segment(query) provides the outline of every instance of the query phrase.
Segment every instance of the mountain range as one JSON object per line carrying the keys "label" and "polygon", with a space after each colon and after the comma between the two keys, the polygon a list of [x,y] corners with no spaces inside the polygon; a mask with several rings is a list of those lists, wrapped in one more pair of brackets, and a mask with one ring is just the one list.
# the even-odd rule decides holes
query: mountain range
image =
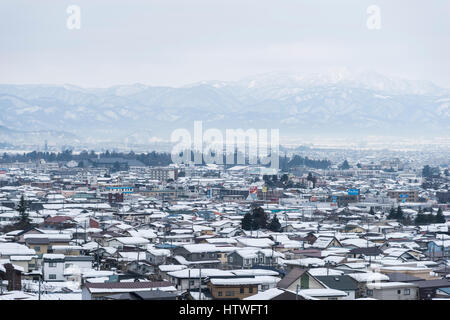
{"label": "mountain range", "polygon": [[141,144],[168,140],[172,131],[178,128],[185,128],[192,132],[194,120],[202,120],[204,128],[232,129],[243,128],[280,128],[280,136],[299,137],[308,135],[361,137],[369,135],[448,137],[450,132],[450,90],[439,87],[430,82],[414,81],[388,77],[372,72],[354,74],[346,72],[309,75],[282,73],[271,73],[249,77],[236,81],[205,81],[180,87],[151,86],[140,84],[122,85],[105,88],[84,88],[72,85],[18,85],[6,84],[0,85],[0,126],[0,142],[22,143],[28,139],[41,142],[47,140],[51,143],[95,143],[114,142]]}

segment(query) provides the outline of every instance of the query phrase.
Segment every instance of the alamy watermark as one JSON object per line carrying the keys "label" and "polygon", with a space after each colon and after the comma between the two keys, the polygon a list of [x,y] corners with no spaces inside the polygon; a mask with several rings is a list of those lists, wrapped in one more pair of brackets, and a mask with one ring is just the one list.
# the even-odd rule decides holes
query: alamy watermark
{"label": "alamy watermark", "polygon": [[67,17],[66,23],[66,27],[70,30],[78,29],[78,31],[81,27],[81,10],[79,6],[77,5],[71,5],[67,7],[66,12],[66,13],[70,15]]}
{"label": "alamy watermark", "polygon": [[371,5],[367,8],[366,12],[368,15],[366,23],[367,28],[370,30],[377,30],[381,29],[381,10],[379,6],[375,5]]}
{"label": "alamy watermark", "polygon": [[279,165],[279,129],[270,129],[270,135],[268,129],[225,129],[225,136],[222,131],[216,128],[211,128],[203,131],[203,125],[202,121],[195,121],[193,135],[186,129],[177,129],[172,132],[171,137],[171,143],[175,143],[171,153],[172,163],[181,164],[187,164],[191,163],[198,164],[212,164],[243,165],[247,163],[251,165],[259,164],[273,168],[278,169]]}

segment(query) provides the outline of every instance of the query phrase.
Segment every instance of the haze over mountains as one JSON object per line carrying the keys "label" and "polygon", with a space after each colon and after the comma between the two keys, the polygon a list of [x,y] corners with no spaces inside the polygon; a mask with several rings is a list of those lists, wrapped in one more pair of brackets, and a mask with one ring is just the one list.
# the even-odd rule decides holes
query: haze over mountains
{"label": "haze over mountains", "polygon": [[118,142],[144,145],[152,142],[168,140],[172,131],[178,128],[185,128],[192,131],[194,121],[202,120],[204,128],[234,129],[241,128],[279,128],[281,137],[301,138],[305,136],[315,135],[323,137],[363,137],[371,135],[387,135],[403,137],[448,137],[450,132],[450,90],[441,88],[429,82],[389,78],[373,72],[354,74],[347,72],[308,75],[273,73],[250,77],[237,81],[206,81],[176,88],[170,87],[149,86],[141,84],[117,86],[106,88],[85,88],[69,85],[0,85],[0,125],[4,127],[0,132],[0,142],[22,143],[31,137],[34,142],[47,140],[51,143],[64,144]]}

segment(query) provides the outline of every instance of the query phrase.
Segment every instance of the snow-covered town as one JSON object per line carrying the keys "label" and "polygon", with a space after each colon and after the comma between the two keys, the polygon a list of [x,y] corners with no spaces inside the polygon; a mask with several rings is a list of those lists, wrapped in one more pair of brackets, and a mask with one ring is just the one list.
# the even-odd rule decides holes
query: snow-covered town
{"label": "snow-covered town", "polygon": [[329,168],[319,169],[301,165],[279,170],[251,165],[185,165],[147,166],[136,160],[97,157],[90,161],[53,161],[3,162],[0,174],[0,300],[431,300],[450,299],[450,210],[449,167],[414,166],[397,159],[386,160],[368,159],[332,164]]}

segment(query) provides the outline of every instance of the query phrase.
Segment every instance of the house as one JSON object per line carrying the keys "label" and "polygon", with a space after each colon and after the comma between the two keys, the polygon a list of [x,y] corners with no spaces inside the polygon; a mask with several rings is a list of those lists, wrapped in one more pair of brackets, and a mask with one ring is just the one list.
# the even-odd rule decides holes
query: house
{"label": "house", "polygon": [[245,275],[243,276],[237,275],[233,277],[221,278],[211,278],[208,283],[208,287],[213,298],[219,300],[241,300],[252,295],[256,294],[260,291],[268,290],[275,287],[280,278],[272,276],[253,276]]}
{"label": "house", "polygon": [[410,282],[418,286],[419,290],[419,299],[422,300],[427,300],[435,298],[437,295],[439,290],[444,291],[442,290],[449,291],[450,289],[450,280],[448,279],[438,279],[434,280],[423,280],[412,282]]}
{"label": "house", "polygon": [[367,297],[367,285],[373,283],[389,282],[389,278],[387,275],[377,272],[359,272],[355,273],[351,273],[347,275],[357,282],[356,298]]}
{"label": "house", "polygon": [[7,242],[3,243],[0,242],[0,259],[10,259],[11,256],[34,256],[36,255],[36,251],[24,245],[16,243],[11,242]]}
{"label": "house", "polygon": [[260,283],[257,279],[253,278],[214,278],[209,280],[208,284],[208,288],[213,298],[219,300],[241,300],[247,297],[258,293],[258,286]]}
{"label": "house", "polygon": [[366,296],[369,297],[374,298],[378,300],[419,300],[419,292],[417,284],[412,283],[398,282],[379,282],[377,283],[370,283],[365,286],[367,287]]}
{"label": "house", "polygon": [[86,283],[82,288],[82,300],[108,300],[108,297],[114,294],[122,293],[143,292],[147,292],[153,290],[162,290],[160,291],[175,293],[176,290],[170,282],[166,281],[157,281],[153,282],[147,281],[140,282],[116,282],[94,283]]}
{"label": "house", "polygon": [[322,289],[327,287],[315,277],[310,274],[307,269],[301,268],[294,268],[277,284],[277,288],[284,289],[296,292],[297,290],[304,289]]}
{"label": "house", "polygon": [[377,247],[362,247],[358,248],[354,248],[350,250],[347,254],[347,257],[352,258],[354,258],[375,257],[382,254],[384,252]]}
{"label": "house", "polygon": [[206,288],[205,280],[208,278],[216,278],[220,277],[224,278],[229,277],[236,277],[231,271],[227,271],[213,268],[199,269],[191,269],[187,268],[185,269],[168,272],[166,273],[169,280],[176,288],[178,290],[187,290],[195,288]]}
{"label": "house", "polygon": [[141,237],[117,237],[110,239],[106,240],[108,246],[122,250],[126,247],[131,248],[138,248],[144,250],[146,249],[146,247],[150,242],[149,240]]}
{"label": "house", "polygon": [[30,228],[23,230],[18,231],[20,232],[14,232],[13,238],[14,242],[20,243],[23,244],[25,243],[24,236],[30,234],[41,234],[45,233],[41,230],[35,227],[30,227]]}
{"label": "house", "polygon": [[250,238],[240,237],[236,239],[237,241],[237,246],[240,247],[247,247],[266,248],[271,248],[276,243],[269,238]]}
{"label": "house", "polygon": [[439,257],[443,256],[446,257],[450,256],[450,240],[443,240],[445,241],[439,240],[433,240],[428,242],[426,251],[429,257]]}
{"label": "house", "polygon": [[83,273],[87,272],[92,270],[93,266],[94,258],[93,256],[78,256],[80,255],[72,256],[68,256],[66,255],[64,259],[65,260],[64,269],[64,276],[67,281],[72,281],[76,282],[81,283]]}
{"label": "house", "polygon": [[166,249],[148,248],[146,252],[146,260],[152,265],[162,265],[166,263],[167,258],[171,256],[171,254],[170,250]]}
{"label": "house", "polygon": [[42,259],[43,259],[42,263],[43,281],[65,281],[64,273],[65,265],[65,256],[62,254],[43,254]]}
{"label": "house", "polygon": [[284,289],[277,288],[273,288],[268,290],[260,292],[256,294],[243,299],[244,300],[318,300],[315,298],[309,297],[301,294],[298,292],[294,292]]}
{"label": "house", "polygon": [[322,288],[320,289],[302,289],[298,290],[298,293],[304,296],[306,296],[320,300],[342,300],[347,297],[347,296],[346,292],[334,289],[326,288]]}
{"label": "house", "polygon": [[258,265],[273,266],[278,265],[278,259],[284,257],[283,254],[274,250],[268,249],[246,248],[240,249],[235,249],[228,253],[227,258],[227,264],[235,268],[251,268]]}
{"label": "house", "polygon": [[37,256],[35,255],[27,255],[23,256],[19,255],[17,256],[10,256],[10,260],[14,265],[19,266],[23,268],[25,273],[27,273],[35,269],[36,269],[37,265],[36,264],[36,260]]}
{"label": "house", "polygon": [[136,291],[123,293],[119,293],[103,297],[104,300],[177,300],[178,296],[176,293],[163,291],[164,290],[157,289],[155,290],[151,289],[146,291]]}
{"label": "house", "polygon": [[35,250],[37,255],[41,255],[47,253],[52,253],[52,246],[68,246],[72,238],[71,234],[65,233],[44,233],[42,234],[28,234],[24,236],[24,240],[26,245],[30,248]]}
{"label": "house", "polygon": [[316,280],[317,279],[324,284],[329,288],[338,290],[343,291],[348,295],[342,298],[344,300],[354,300],[356,297],[357,286],[357,282],[349,276],[345,275],[331,275],[329,276],[316,276]]}
{"label": "house", "polygon": [[42,263],[43,277],[44,281],[64,281],[68,280],[81,282],[81,274],[85,271],[91,270],[93,265],[94,257],[90,256],[66,256],[63,254],[44,254]]}
{"label": "house", "polygon": [[48,217],[46,220],[45,218],[44,222],[39,226],[45,229],[56,230],[60,230],[69,228],[77,226],[76,225],[76,223],[71,217],[67,216],[54,216],[52,217]]}
{"label": "house", "polygon": [[341,247],[343,246],[339,240],[335,237],[321,236],[319,236],[314,242],[311,246],[313,248],[323,249],[327,249],[333,247]]}
{"label": "house", "polygon": [[192,267],[197,266],[211,267],[212,268],[217,267],[222,263],[219,259],[220,248],[212,244],[188,244],[175,248],[173,251],[174,258],[178,263],[188,265]]}

